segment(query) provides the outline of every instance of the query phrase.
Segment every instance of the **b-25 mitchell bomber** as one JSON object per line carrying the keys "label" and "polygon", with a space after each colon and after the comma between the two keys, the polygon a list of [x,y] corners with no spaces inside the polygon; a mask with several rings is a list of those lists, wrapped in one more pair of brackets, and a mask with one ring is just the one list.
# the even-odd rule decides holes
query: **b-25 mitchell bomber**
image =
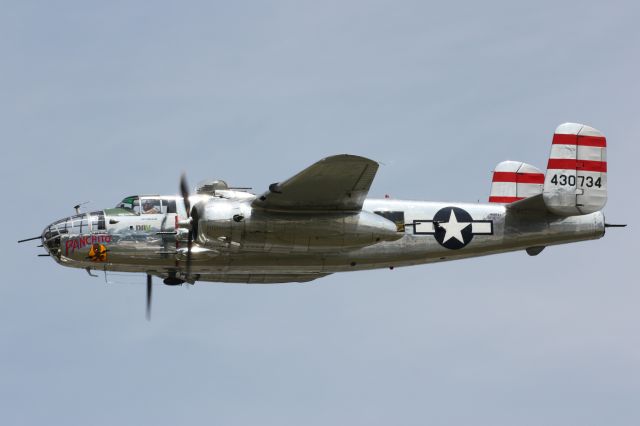
{"label": "b-25 mitchell bomber", "polygon": [[222,180],[207,181],[197,186],[191,196],[183,174],[180,195],[135,195],[126,197],[113,208],[79,214],[56,221],[45,228],[41,236],[21,241],[40,239],[49,256],[61,265],[91,270],[145,273],[147,277],[147,311],[149,315],[153,276],[160,277],[167,286],[200,281],[261,284],[311,281],[333,273],[381,268],[392,268],[523,250],[534,257],[547,246],[601,238],[607,225],[601,211],[607,200],[606,138],[597,130],[581,124],[568,123],[558,126],[554,135],[546,173],[531,165],[516,160],[498,163],[493,173],[489,204],[479,204],[366,198],[378,168],[378,162],[352,155],[337,155],[320,160],[289,179],[270,185],[267,191],[257,197],[243,188],[231,188]]}

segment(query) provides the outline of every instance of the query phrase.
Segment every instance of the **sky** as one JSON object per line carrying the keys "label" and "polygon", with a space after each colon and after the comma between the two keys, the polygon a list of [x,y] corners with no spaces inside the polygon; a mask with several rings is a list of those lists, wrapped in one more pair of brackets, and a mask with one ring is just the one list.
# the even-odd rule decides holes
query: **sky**
{"label": "sky", "polygon": [[[639,207],[634,171],[639,153],[640,7],[637,2],[572,2],[274,1],[94,2],[66,2],[0,1],[0,134],[3,150],[0,178],[6,203],[0,218],[7,228],[1,243],[4,278],[0,287],[0,423],[15,425],[65,424],[378,425],[636,425],[640,423],[640,325],[635,214]],[[39,257],[37,244],[15,242],[39,234],[46,225],[73,212],[72,205],[86,201],[90,210],[113,206],[125,196],[140,193],[176,194],[181,171],[193,182],[220,177],[235,186],[251,186],[257,194],[327,155],[346,153],[366,156],[382,163],[369,194],[374,197],[474,202],[487,200],[493,166],[505,159],[524,161],[544,169],[554,128],[566,121],[582,122],[600,130],[608,137],[609,201],[604,211],[608,222],[630,224],[626,229],[610,229],[602,240],[548,248],[536,258],[521,252],[426,266],[337,274],[306,284],[250,285],[199,283],[192,287],[154,286],[153,321],[144,321],[144,276],[114,277],[115,284]]]}

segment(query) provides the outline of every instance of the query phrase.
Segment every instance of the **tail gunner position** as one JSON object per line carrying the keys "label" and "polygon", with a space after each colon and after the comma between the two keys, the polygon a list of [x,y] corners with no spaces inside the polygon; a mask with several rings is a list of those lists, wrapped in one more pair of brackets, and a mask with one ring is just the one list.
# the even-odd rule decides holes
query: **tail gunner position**
{"label": "tail gunner position", "polygon": [[50,256],[61,265],[92,270],[139,272],[147,274],[148,304],[151,296],[151,276],[159,276],[169,285],[206,281],[240,283],[267,283],[306,282],[337,272],[399,267],[522,250],[533,256],[539,254],[546,246],[600,238],[604,235],[606,225],[602,211],[607,199],[606,139],[598,130],[581,124],[567,123],[556,128],[546,173],[524,162],[505,161],[496,165],[488,204],[411,201],[365,198],[378,169],[377,162],[358,156],[338,155],[323,159],[283,182],[270,184],[268,191],[259,196],[247,192],[245,188],[231,188],[223,181],[211,181],[197,186],[195,195],[190,195],[183,176],[180,196],[135,195],[124,198],[116,207],[68,217],[48,225],[39,238]]}

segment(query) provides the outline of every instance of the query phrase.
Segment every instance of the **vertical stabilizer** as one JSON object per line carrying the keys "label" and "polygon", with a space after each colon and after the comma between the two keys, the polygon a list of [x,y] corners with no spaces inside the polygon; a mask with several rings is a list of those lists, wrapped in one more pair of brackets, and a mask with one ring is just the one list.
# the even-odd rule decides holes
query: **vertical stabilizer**
{"label": "vertical stabilizer", "polygon": [[517,161],[503,161],[496,166],[493,173],[491,190],[489,202],[496,203],[510,203],[542,193],[545,176],[542,171],[529,164]]}
{"label": "vertical stabilizer", "polygon": [[585,125],[574,123],[565,123],[557,127],[554,135],[543,190],[543,199],[548,209],[553,213],[563,216],[579,215],[592,213],[600,210],[605,206],[607,198],[607,187],[606,174],[607,170],[606,153],[606,139],[598,130]]}

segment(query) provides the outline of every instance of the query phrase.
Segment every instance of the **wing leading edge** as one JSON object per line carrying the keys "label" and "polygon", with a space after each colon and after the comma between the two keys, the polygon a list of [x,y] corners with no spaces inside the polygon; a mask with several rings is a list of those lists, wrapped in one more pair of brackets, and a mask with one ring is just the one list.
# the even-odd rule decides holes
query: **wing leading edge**
{"label": "wing leading edge", "polygon": [[378,168],[378,163],[372,160],[358,156],[344,154],[325,158],[317,162],[290,178],[282,182],[270,185],[268,190],[253,202],[253,206],[270,210],[291,211],[360,211]]}

